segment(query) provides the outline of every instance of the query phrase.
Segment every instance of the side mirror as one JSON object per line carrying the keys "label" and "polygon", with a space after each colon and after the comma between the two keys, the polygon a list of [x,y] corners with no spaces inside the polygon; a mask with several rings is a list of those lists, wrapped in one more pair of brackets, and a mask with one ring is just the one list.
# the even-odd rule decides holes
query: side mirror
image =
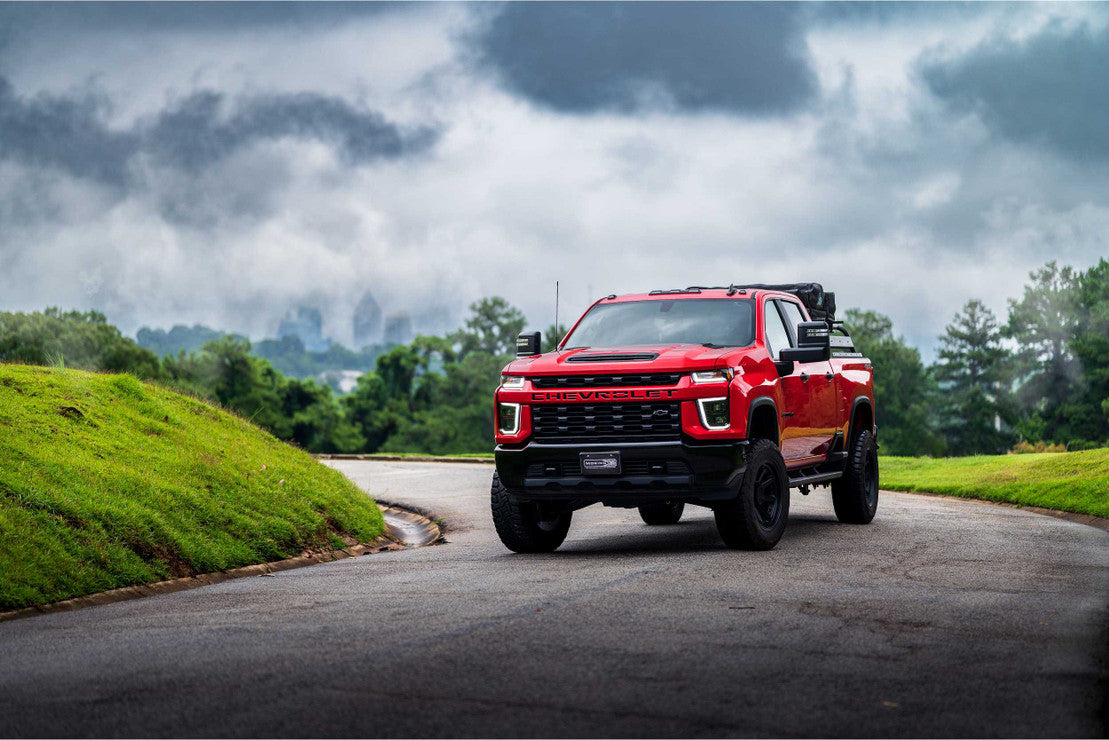
{"label": "side mirror", "polygon": [[524,357],[533,356],[541,354],[541,332],[537,332],[523,333],[519,334],[517,339],[516,352],[516,357]]}
{"label": "side mirror", "polygon": [[830,331],[826,322],[802,322],[797,325],[798,346],[794,348],[784,348],[779,353],[779,360],[784,361],[790,361],[803,363],[824,361],[830,359]]}
{"label": "side mirror", "polygon": [[830,330],[827,322],[817,322],[802,322],[797,325],[798,343],[798,348],[811,347],[830,348]]}

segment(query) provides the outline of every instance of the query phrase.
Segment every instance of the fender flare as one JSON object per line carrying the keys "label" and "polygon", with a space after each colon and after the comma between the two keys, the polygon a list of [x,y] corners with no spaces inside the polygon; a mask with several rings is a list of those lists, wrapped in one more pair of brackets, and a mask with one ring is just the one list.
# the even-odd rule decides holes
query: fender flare
{"label": "fender flare", "polygon": [[780,445],[781,437],[781,433],[779,417],[774,399],[766,394],[752,399],[749,403],[747,418],[746,434],[749,440],[752,426],[753,416],[757,409],[768,405],[773,410],[776,425],[778,429],[778,442]]}
{"label": "fender flare", "polygon": [[876,418],[874,411],[873,404],[869,397],[865,396],[859,396],[853,401],[849,418],[846,438],[849,442],[852,439],[853,431],[852,425],[854,422],[857,409],[861,406],[865,406],[869,408],[872,420],[873,420],[871,430],[873,434],[873,428],[876,423]]}

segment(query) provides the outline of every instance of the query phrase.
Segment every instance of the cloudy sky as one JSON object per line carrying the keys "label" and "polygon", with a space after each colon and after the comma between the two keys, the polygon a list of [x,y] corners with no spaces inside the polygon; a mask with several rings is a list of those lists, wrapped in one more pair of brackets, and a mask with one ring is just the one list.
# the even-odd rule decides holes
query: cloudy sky
{"label": "cloudy sky", "polygon": [[320,306],[330,335],[349,342],[351,312],[364,290],[372,290],[386,311],[408,310],[425,331],[453,327],[472,299],[498,293],[522,308],[537,329],[552,322],[554,281],[561,280],[564,317],[603,293],[711,283],[817,280],[836,291],[841,305],[879,309],[927,353],[959,304],[978,296],[1000,313],[1032,269],[1052,259],[1084,268],[1109,253],[1109,8],[1103,5],[656,4],[213,5],[0,5],[0,309],[98,308],[124,329],[198,322],[262,338],[296,303]]}

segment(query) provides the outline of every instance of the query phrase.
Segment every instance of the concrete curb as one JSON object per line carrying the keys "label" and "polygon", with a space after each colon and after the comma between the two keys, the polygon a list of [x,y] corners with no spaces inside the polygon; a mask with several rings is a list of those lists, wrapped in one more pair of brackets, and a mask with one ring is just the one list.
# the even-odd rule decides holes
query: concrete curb
{"label": "concrete curb", "polygon": [[1101,517],[1094,515],[1077,513],[1034,506],[970,497],[919,491],[906,491],[884,488],[880,490],[896,493],[977,503],[982,503],[1009,508],[1020,509],[1069,521],[1093,527],[1109,532],[1109,518]]}
{"label": "concrete curb", "polygon": [[429,455],[399,455],[375,453],[371,454],[317,454],[313,455],[316,459],[339,460],[384,461],[419,462],[452,463],[483,464],[494,464],[494,458],[476,457],[449,457]]}
{"label": "concrete curb", "polygon": [[353,542],[343,549],[317,552],[307,552],[299,556],[278,561],[250,565],[230,570],[125,587],[50,603],[0,613],[1,622],[61,611],[68,611],[157,595],[183,591],[245,577],[270,575],[278,572],[385,551],[415,548],[445,542],[440,527],[429,517],[393,503],[383,505],[379,503],[385,522],[385,533],[369,543]]}

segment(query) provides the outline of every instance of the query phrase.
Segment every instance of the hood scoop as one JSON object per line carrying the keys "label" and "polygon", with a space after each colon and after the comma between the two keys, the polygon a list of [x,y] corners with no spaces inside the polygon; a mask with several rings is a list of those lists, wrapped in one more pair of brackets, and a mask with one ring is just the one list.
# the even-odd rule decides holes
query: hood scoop
{"label": "hood scoop", "polygon": [[651,361],[659,357],[658,353],[608,353],[606,354],[577,354],[567,358],[566,362],[600,362],[623,361]]}

